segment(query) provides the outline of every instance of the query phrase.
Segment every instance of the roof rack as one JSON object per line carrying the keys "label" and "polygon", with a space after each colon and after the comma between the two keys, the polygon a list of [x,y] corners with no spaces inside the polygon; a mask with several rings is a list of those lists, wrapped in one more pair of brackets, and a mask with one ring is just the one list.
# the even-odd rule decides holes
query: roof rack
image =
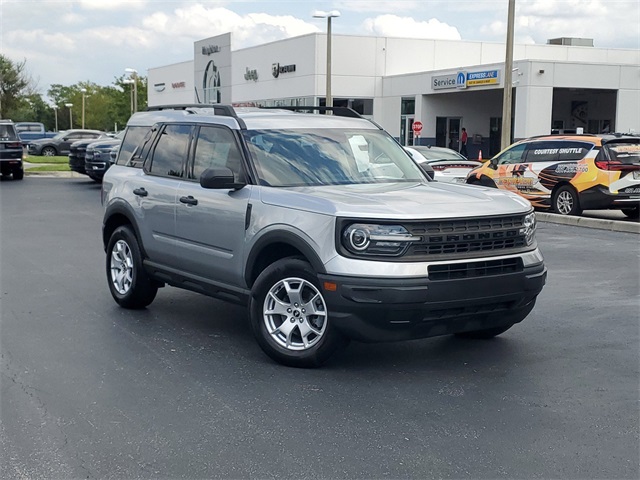
{"label": "roof rack", "polygon": [[238,123],[242,129],[246,129],[246,123],[240,118],[239,118],[233,106],[225,104],[174,104],[172,105],[166,105],[148,106],[146,111],[180,110],[184,110],[190,113],[196,113],[193,109],[204,109],[213,110],[215,116],[233,117]]}
{"label": "roof rack", "polygon": [[348,107],[337,107],[315,106],[267,106],[259,108],[266,109],[281,109],[293,111],[317,111],[320,113],[325,113],[330,110],[334,115],[338,116],[356,118],[364,118],[358,113],[354,110]]}
{"label": "roof rack", "polygon": [[213,109],[215,115],[228,116],[238,118],[234,109],[231,105],[221,104],[174,104],[172,105],[160,105],[147,107],[147,111],[177,110],[190,110],[196,108],[203,109],[201,108],[209,109]]}

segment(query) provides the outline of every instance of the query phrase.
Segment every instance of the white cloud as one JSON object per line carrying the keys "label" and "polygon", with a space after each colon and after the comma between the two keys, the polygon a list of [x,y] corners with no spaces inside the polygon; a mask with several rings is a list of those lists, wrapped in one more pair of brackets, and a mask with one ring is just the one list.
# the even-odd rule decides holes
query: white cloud
{"label": "white cloud", "polygon": [[289,15],[281,16],[276,16],[263,13],[254,13],[240,15],[223,7],[207,8],[201,4],[196,4],[174,10],[171,14],[167,14],[158,12],[143,19],[144,27],[158,34],[169,35],[176,35],[191,38],[193,41],[229,32],[233,33],[234,48],[240,48],[318,31],[318,27],[301,19]]}
{"label": "white cloud", "polygon": [[382,15],[374,18],[366,19],[363,23],[363,29],[368,35],[398,37],[423,38],[460,40],[461,36],[457,28],[442,22],[434,18],[427,21],[418,21],[409,17],[401,17],[394,15]]}

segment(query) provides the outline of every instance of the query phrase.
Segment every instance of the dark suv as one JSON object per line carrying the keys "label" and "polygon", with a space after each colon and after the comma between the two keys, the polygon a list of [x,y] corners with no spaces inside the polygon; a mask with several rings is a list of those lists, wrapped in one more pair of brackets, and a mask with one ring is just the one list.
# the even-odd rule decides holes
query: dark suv
{"label": "dark suv", "polygon": [[15,180],[22,180],[24,175],[24,170],[22,158],[24,153],[22,143],[19,137],[13,122],[9,120],[0,120],[0,172],[3,178],[12,175]]}
{"label": "dark suv", "polygon": [[80,140],[94,140],[106,136],[106,133],[96,130],[88,130],[76,129],[61,132],[52,138],[46,138],[29,141],[28,146],[28,154],[31,155],[55,156],[60,155],[68,155],[71,144]]}
{"label": "dark suv", "polygon": [[104,175],[101,199],[104,206],[103,231],[108,286],[115,301],[124,308],[144,308],[154,300],[159,288],[166,284],[246,305],[256,339],[266,354],[285,365],[318,366],[351,339],[366,341],[388,341],[454,334],[472,338],[491,338],[504,332],[528,316],[545,282],[546,269],[535,239],[536,219],[530,203],[514,194],[493,189],[431,181],[396,140],[378,126],[349,109],[333,108],[333,115],[308,114],[279,109],[240,109],[219,105],[136,113],[130,118],[116,163]]}

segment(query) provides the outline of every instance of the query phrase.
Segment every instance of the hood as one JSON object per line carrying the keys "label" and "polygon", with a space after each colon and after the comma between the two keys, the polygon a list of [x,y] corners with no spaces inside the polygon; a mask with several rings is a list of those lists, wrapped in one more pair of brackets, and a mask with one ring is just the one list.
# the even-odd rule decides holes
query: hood
{"label": "hood", "polygon": [[403,183],[277,188],[259,186],[261,200],[267,204],[343,217],[360,217],[394,219],[413,219],[467,217],[486,216],[527,212],[532,208],[529,202],[516,194],[496,189],[467,185],[450,184],[441,182],[431,182],[423,184]]}
{"label": "hood", "polygon": [[98,140],[100,141],[93,140],[89,143],[88,147],[93,148],[110,148],[119,145],[122,141],[119,139],[107,138],[109,139]]}

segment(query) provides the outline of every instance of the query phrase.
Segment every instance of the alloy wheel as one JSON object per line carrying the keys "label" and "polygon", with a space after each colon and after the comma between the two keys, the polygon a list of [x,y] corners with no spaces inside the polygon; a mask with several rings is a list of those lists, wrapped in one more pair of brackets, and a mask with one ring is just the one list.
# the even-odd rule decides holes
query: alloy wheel
{"label": "alloy wheel", "polygon": [[277,344],[289,350],[300,351],[309,349],[320,341],[325,332],[327,324],[327,308],[323,296],[313,284],[306,280],[299,278],[286,278],[276,283],[266,295],[263,307],[263,319],[268,333]]}
{"label": "alloy wheel", "polygon": [[110,263],[111,279],[113,285],[117,292],[122,295],[126,294],[131,289],[133,281],[133,257],[129,246],[124,240],[118,240],[114,245],[112,250]]}

